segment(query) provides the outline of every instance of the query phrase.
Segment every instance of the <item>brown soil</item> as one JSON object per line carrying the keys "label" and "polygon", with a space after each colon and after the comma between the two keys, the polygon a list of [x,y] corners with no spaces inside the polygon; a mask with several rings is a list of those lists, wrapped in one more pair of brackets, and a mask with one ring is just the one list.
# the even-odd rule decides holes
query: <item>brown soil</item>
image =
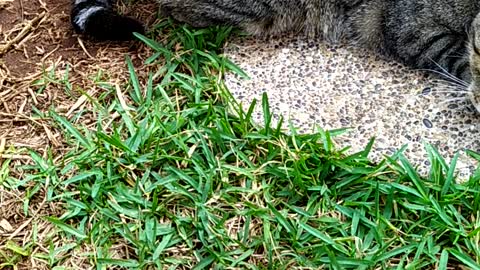
{"label": "brown soil", "polygon": [[[125,54],[129,53],[135,63],[140,64],[149,56],[150,51],[137,42],[117,43],[101,43],[84,40],[72,31],[69,20],[70,0],[0,0],[0,269],[2,269],[2,253],[14,255],[7,246],[12,243],[21,246],[25,246],[32,242],[32,225],[38,226],[38,244],[32,252],[48,252],[48,244],[42,247],[42,241],[60,241],[63,239],[50,239],[50,234],[55,228],[41,216],[58,215],[62,208],[45,201],[45,190],[40,190],[30,201],[27,214],[22,207],[26,196],[21,189],[4,188],[22,178],[23,172],[17,169],[17,165],[32,164],[26,149],[34,150],[40,155],[46,157],[48,150],[57,155],[67,150],[60,131],[51,125],[49,120],[34,111],[47,112],[52,109],[68,118],[78,111],[91,106],[86,99],[80,99],[81,92],[86,92],[93,96],[98,96],[102,90],[90,79],[102,70],[106,81],[120,85],[128,80],[125,64]],[[130,13],[147,23],[156,19],[156,7],[146,1],[146,3],[135,3],[135,9],[119,5],[120,13]],[[28,256],[21,259],[17,269],[48,269],[45,260]],[[74,269],[81,269],[85,262],[73,261],[61,264]],[[66,89],[65,84],[57,82],[65,76],[67,71],[71,89]],[[85,116],[78,120],[87,124],[95,121]],[[1,167],[8,168],[6,174]]]}

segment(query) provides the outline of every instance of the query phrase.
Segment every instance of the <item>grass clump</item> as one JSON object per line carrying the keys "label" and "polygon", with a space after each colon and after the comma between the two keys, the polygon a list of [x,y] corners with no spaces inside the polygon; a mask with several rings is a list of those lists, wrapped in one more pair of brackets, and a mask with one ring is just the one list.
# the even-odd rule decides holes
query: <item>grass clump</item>
{"label": "grass clump", "polygon": [[[173,26],[165,21],[158,29],[163,33],[164,42],[138,37],[154,51],[144,64],[161,67],[153,72],[139,75],[131,60],[127,57],[130,83],[120,86],[97,81],[105,90],[105,99],[93,100],[95,125],[86,127],[51,111],[50,116],[73,148],[60,159],[52,155],[45,159],[32,152],[35,165],[24,167],[25,179],[6,179],[3,184],[13,189],[30,185],[32,197],[41,189],[45,189],[47,202],[63,202],[65,212],[60,216],[46,218],[65,236],[75,242],[52,243],[51,249],[35,255],[51,267],[59,266],[74,250],[86,245],[95,247],[80,255],[99,269],[114,267],[137,269],[290,269],[296,268],[361,269],[446,269],[459,266],[480,269],[479,224],[478,216],[480,199],[479,174],[475,174],[464,184],[457,184],[454,174],[456,158],[449,165],[428,145],[432,172],[427,179],[421,178],[400,151],[378,164],[373,164],[367,159],[374,140],[362,152],[346,155],[346,149],[336,150],[331,138],[345,131],[319,131],[315,134],[301,135],[292,130],[286,135],[279,126],[271,127],[272,119],[266,94],[261,102],[266,125],[262,128],[252,123],[252,115],[255,103],[245,110],[231,98],[221,81],[226,70],[242,73],[237,67],[218,53],[230,29],[221,28],[197,30]],[[25,205],[26,213],[30,202],[27,198]]]}

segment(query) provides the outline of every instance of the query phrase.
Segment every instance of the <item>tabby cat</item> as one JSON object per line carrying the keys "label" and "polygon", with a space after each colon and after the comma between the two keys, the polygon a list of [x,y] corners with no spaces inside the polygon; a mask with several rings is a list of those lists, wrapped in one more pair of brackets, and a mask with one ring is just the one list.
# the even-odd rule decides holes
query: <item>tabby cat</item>
{"label": "tabby cat", "polygon": [[[241,28],[253,34],[272,35],[289,31],[302,31],[309,35],[315,35],[332,42],[345,42],[367,48],[415,68],[435,71],[452,75],[468,85],[474,105],[480,112],[480,35],[475,35],[480,29],[480,1],[474,0],[159,0],[162,16],[170,16],[179,21],[187,23],[195,27],[205,27],[215,25],[227,25]],[[72,10],[72,22],[76,31],[98,39],[123,40],[133,38],[132,32],[144,32],[142,24],[132,19],[117,14],[113,11],[111,0],[75,0]]]}

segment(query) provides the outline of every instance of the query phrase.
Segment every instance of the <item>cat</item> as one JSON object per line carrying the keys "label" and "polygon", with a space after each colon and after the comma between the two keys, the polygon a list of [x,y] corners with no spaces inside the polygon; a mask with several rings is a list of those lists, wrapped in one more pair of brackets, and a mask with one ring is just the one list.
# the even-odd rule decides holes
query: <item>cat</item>
{"label": "cat", "polygon": [[[417,69],[428,70],[449,75],[453,80],[469,88],[470,98],[478,111],[480,111],[480,32],[480,1],[474,0],[159,0],[161,16],[170,16],[176,20],[189,24],[194,27],[204,27],[220,25],[237,27],[255,35],[274,35],[286,32],[303,32],[308,35],[318,36],[329,42],[341,42],[363,47]],[[85,34],[97,39],[124,40],[133,38],[133,32],[144,33],[144,27],[136,20],[119,15],[113,11],[111,0],[74,0],[71,19],[74,28],[78,33]]]}

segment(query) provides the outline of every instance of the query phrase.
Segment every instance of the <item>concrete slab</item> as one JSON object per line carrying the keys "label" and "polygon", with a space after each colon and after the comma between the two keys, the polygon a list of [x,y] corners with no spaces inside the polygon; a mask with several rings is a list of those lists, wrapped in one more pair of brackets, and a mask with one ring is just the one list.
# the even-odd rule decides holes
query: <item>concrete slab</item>
{"label": "concrete slab", "polygon": [[[462,152],[457,166],[461,177],[468,175],[476,168],[475,162],[463,153],[464,148],[480,152],[480,116],[466,98],[466,88],[432,76],[428,77],[424,72],[414,71],[396,62],[384,60],[371,52],[356,48],[326,44],[320,41],[309,41],[302,37],[283,37],[269,40],[247,39],[237,39],[228,44],[225,53],[249,75],[250,79],[246,80],[230,74],[226,78],[227,86],[236,98],[247,106],[255,99],[261,100],[262,92],[268,92],[271,108],[277,121],[280,115],[291,122],[303,132],[313,132],[315,125],[325,129],[352,128],[349,133],[336,139],[338,147],[352,145],[352,151],[363,150],[371,137],[376,137],[372,158],[376,161],[400,148],[403,144],[409,144],[405,155],[425,174],[429,165],[423,143],[427,142],[435,145],[448,160],[458,151]],[[259,107],[254,118],[260,123],[263,118]]]}

